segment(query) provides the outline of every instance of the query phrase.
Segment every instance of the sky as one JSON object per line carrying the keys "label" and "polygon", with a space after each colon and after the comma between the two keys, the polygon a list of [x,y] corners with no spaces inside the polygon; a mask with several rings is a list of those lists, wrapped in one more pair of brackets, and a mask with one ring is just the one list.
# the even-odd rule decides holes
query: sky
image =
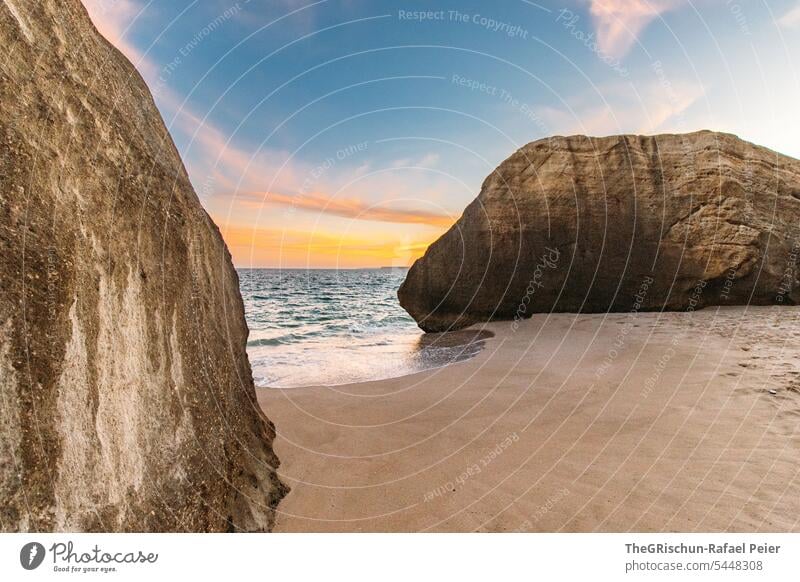
{"label": "sky", "polygon": [[702,129],[725,131],[800,159],[800,0],[569,0],[535,2],[526,0],[471,1],[263,0],[83,0],[98,30],[130,59],[145,79],[180,152],[202,204],[219,226],[238,267],[349,268],[408,265],[457,220],[466,205],[478,194],[482,181],[497,165],[526,143],[552,135],[687,132]]}

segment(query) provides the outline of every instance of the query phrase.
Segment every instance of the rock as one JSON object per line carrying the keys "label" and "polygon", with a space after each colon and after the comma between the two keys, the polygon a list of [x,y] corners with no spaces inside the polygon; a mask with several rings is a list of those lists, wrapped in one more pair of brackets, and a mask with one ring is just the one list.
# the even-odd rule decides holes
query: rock
{"label": "rock", "polygon": [[494,319],[517,320],[538,312],[622,312],[652,310],[689,310],[711,305],[758,304],[796,304],[800,299],[797,280],[800,243],[800,161],[741,140],[732,135],[703,131],[684,135],[589,137],[555,137],[527,144],[500,165],[484,182],[480,194],[466,209],[460,219],[415,262],[398,292],[401,304],[425,331],[444,331]]}
{"label": "rock", "polygon": [[0,529],[7,531],[189,531],[268,530],[273,522],[275,505],[287,491],[274,472],[278,463],[271,446],[275,431],[258,407],[245,347],[248,334],[235,269],[217,228],[202,208],[147,87],[130,63],[98,34],[79,0],[3,1],[0,5],[0,41],[4,53],[0,76],[0,447]]}

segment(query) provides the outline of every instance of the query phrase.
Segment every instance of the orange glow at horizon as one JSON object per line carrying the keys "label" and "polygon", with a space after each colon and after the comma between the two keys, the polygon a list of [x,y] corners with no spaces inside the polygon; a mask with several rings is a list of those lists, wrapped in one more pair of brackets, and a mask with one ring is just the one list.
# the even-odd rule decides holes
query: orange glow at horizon
{"label": "orange glow at horizon", "polygon": [[348,233],[342,234],[320,230],[315,231],[287,230],[242,226],[230,224],[219,228],[232,255],[234,264],[238,267],[326,268],[364,268],[392,266],[397,267],[408,267],[418,258],[422,256],[429,245],[445,232],[446,228],[426,236],[420,234],[399,236],[381,232],[369,235]]}

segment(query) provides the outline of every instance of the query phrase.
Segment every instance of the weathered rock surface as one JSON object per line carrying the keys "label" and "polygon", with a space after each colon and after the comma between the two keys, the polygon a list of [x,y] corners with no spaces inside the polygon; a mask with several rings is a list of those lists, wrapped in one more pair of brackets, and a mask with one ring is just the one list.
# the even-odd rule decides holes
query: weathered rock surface
{"label": "weathered rock surface", "polygon": [[212,531],[270,529],[275,506],[286,490],[275,475],[277,460],[270,447],[275,432],[258,407],[245,348],[247,332],[236,272],[217,228],[203,210],[145,84],[131,64],[96,32],[79,0],[1,0],[0,9],[0,253],[0,528],[4,530]]}
{"label": "weathered rock surface", "polygon": [[694,309],[710,305],[757,304],[796,304],[800,299],[797,264],[800,248],[800,161],[741,140],[731,135],[705,131],[683,135],[591,137],[556,137],[527,144],[505,161],[485,180],[479,195],[466,209],[462,217],[412,267],[398,293],[401,303],[425,331],[442,331],[494,319],[518,319],[536,312],[587,312]]}

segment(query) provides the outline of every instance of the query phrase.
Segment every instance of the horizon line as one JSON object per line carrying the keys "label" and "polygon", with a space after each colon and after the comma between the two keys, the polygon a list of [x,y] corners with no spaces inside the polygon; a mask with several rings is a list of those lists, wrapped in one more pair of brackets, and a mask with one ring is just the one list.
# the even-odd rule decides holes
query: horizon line
{"label": "horizon line", "polygon": [[371,267],[367,266],[363,267],[290,267],[268,266],[242,266],[234,265],[235,270],[378,270],[401,269],[409,269],[412,265],[398,266],[381,266]]}

